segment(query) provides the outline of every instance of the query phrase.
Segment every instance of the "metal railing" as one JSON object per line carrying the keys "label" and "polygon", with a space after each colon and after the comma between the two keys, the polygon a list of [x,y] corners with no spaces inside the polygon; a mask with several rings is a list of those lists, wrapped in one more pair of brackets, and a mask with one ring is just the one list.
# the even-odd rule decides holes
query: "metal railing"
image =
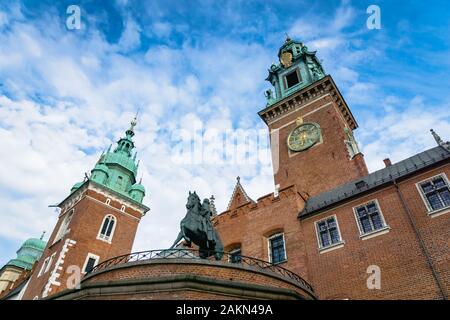
{"label": "metal railing", "polygon": [[260,270],[272,272],[294,281],[302,287],[307,289],[311,292],[314,292],[312,286],[301,277],[291,271],[276,264],[255,258],[226,252],[204,251],[189,249],[163,249],[161,250],[154,250],[144,251],[118,256],[107,260],[97,265],[87,272],[86,276],[90,274],[113,266],[125,264],[132,262],[162,259],[202,259],[198,256],[203,255],[210,256],[204,260],[215,261],[214,255],[218,254],[222,255],[221,259],[217,261],[252,267]]}

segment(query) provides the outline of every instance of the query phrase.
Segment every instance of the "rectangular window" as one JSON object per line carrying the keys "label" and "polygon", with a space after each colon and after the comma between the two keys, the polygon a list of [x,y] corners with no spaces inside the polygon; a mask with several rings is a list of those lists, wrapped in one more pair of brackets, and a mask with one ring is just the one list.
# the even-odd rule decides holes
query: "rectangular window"
{"label": "rectangular window", "polygon": [[235,250],[230,251],[229,262],[234,263],[240,263],[242,259],[241,254],[241,249],[239,248],[237,249],[233,249]]}
{"label": "rectangular window", "polygon": [[320,248],[326,248],[342,242],[338,226],[336,221],[336,217],[332,216],[320,221],[316,222],[316,229],[319,241]]}
{"label": "rectangular window", "polygon": [[39,272],[37,277],[39,277],[43,274],[44,274],[48,264],[50,257],[47,257],[44,261]]}
{"label": "rectangular window", "polygon": [[93,268],[97,265],[99,260],[99,256],[95,255],[91,253],[88,253],[86,260],[84,264],[83,271],[84,273],[88,273],[92,271]]}
{"label": "rectangular window", "polygon": [[286,259],[284,236],[283,234],[278,234],[269,238],[269,244],[270,262],[275,263],[273,264],[284,262]]}
{"label": "rectangular window", "polygon": [[372,201],[368,203],[355,208],[355,213],[361,235],[371,233],[381,229],[384,229],[386,226],[385,222],[378,205],[377,201]]}
{"label": "rectangular window", "polygon": [[44,272],[45,274],[48,270],[49,271],[50,268],[52,264],[54,258],[56,254],[56,252],[54,253],[50,256],[45,269]]}
{"label": "rectangular window", "polygon": [[438,176],[424,182],[420,183],[420,189],[428,207],[430,211],[434,211],[450,207],[450,194],[449,187],[447,179],[442,175]]}
{"label": "rectangular window", "polygon": [[295,70],[291,72],[285,76],[285,83],[287,88],[290,88],[301,82],[300,74],[298,69],[295,69]]}

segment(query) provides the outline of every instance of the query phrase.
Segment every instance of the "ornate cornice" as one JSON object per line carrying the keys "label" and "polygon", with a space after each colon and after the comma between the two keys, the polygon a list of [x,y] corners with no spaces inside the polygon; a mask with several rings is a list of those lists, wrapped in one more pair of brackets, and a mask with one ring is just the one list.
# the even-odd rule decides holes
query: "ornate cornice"
{"label": "ornate cornice", "polygon": [[58,205],[61,209],[61,215],[71,208],[77,203],[85,196],[88,189],[100,194],[104,195],[104,196],[120,203],[142,214],[142,216],[151,209],[146,206],[120,194],[104,186],[93,181],[87,180],[82,186],[67,197]]}
{"label": "ornate cornice", "polygon": [[267,125],[283,116],[292,112],[300,108],[313,100],[329,94],[338,107],[349,126],[352,130],[356,129],[358,126],[349,108],[336,85],[331,76],[329,75],[315,82],[309,86],[301,90],[258,112],[259,115]]}

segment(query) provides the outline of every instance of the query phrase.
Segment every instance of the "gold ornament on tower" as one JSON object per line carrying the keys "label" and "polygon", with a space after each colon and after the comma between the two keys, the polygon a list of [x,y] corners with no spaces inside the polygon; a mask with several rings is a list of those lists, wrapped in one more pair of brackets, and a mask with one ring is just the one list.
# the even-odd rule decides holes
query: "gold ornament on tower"
{"label": "gold ornament on tower", "polygon": [[283,66],[283,67],[287,68],[291,66],[292,64],[292,53],[288,52],[283,52],[280,57],[280,62]]}

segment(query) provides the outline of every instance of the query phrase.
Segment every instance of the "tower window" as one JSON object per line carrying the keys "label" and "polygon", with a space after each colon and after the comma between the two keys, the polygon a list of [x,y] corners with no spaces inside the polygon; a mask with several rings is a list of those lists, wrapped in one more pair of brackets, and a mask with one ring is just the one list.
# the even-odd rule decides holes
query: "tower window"
{"label": "tower window", "polygon": [[87,273],[91,272],[94,267],[98,264],[99,260],[100,257],[94,254],[90,253],[88,253],[82,271],[83,269],[83,273]]}
{"label": "tower window", "polygon": [[450,208],[450,192],[448,180],[447,180],[445,175],[441,174],[430,179],[422,182],[418,184],[420,190],[425,203],[427,207],[429,212],[433,212],[438,211],[442,209]]}
{"label": "tower window", "polygon": [[284,235],[283,233],[280,233],[273,235],[268,239],[269,249],[269,259],[271,263],[275,264],[283,262],[287,260],[286,257],[285,243],[284,239]]}
{"label": "tower window", "polygon": [[388,229],[388,228],[385,222],[377,201],[375,200],[355,208],[354,207],[355,216],[357,221],[361,236],[374,233],[375,232],[383,230]]}
{"label": "tower window", "polygon": [[55,243],[62,238],[63,238],[68,231],[68,227],[71,221],[72,217],[74,213],[74,209],[71,210],[65,214],[64,218],[54,239],[53,243]]}
{"label": "tower window", "polygon": [[107,215],[103,220],[97,239],[98,239],[111,243],[114,232],[116,225],[116,219],[115,217],[111,215]]}
{"label": "tower window", "polygon": [[117,179],[116,183],[116,187],[121,188],[123,184],[123,178],[122,176],[118,176]]}
{"label": "tower window", "polygon": [[300,75],[298,69],[295,69],[295,70],[291,72],[285,76],[285,83],[287,88],[290,88],[294,86],[299,83],[300,83],[301,80]]}
{"label": "tower window", "polygon": [[328,217],[315,223],[316,229],[319,245],[319,249],[323,249],[333,247],[339,244],[343,243],[341,238],[339,229],[335,215],[331,217]]}

